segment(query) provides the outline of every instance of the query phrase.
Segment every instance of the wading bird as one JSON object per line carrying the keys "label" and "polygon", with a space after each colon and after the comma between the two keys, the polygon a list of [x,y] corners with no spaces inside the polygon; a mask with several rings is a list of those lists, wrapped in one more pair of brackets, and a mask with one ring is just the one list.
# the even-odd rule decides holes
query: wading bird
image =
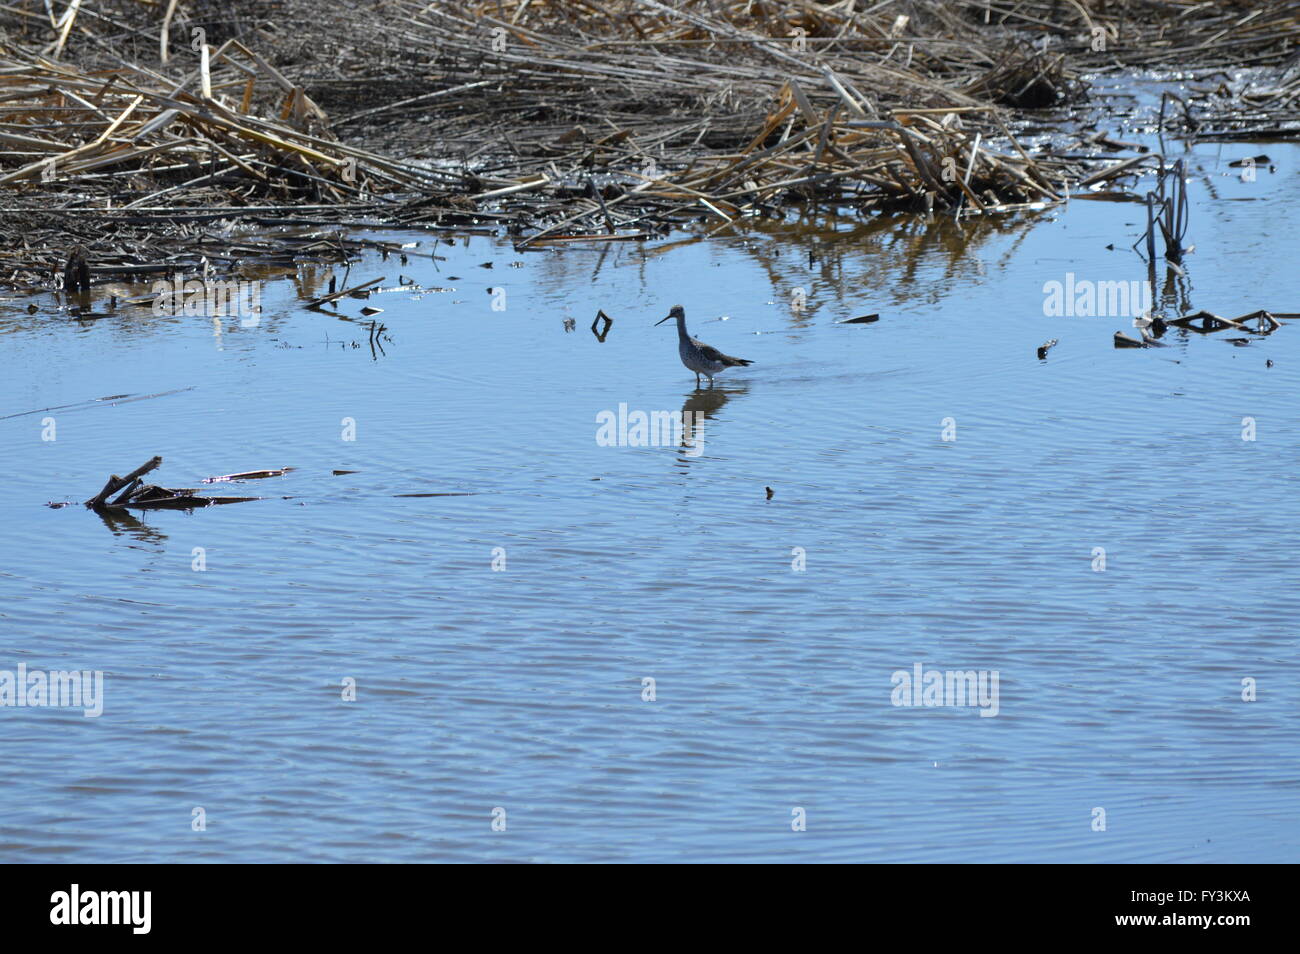
{"label": "wading bird", "polygon": [[655,324],[656,326],[672,318],[676,319],[679,341],[679,356],[684,366],[695,373],[697,379],[696,385],[699,389],[701,373],[709,378],[711,388],[715,375],[730,367],[751,365],[752,361],[727,355],[689,335],[686,328],[684,308],[680,305],[674,305],[668,315]]}

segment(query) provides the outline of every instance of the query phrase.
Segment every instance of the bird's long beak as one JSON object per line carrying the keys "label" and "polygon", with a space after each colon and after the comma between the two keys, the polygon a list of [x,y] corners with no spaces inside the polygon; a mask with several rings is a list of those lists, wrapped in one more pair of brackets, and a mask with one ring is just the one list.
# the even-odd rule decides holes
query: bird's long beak
{"label": "bird's long beak", "polygon": [[666,316],[662,319],[654,324],[656,326],[668,320],[673,316],[671,314]]}

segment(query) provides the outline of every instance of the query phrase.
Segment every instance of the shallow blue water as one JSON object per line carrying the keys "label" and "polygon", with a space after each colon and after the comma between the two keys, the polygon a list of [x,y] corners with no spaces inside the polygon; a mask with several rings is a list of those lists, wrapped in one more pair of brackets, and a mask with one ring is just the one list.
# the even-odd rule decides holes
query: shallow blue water
{"label": "shallow blue water", "polygon": [[[1126,317],[1045,317],[1045,282],[1142,280],[1146,271],[1129,248],[1146,220],[1140,205],[1074,200],[1067,208],[984,226],[895,219],[761,227],[633,245],[522,252],[483,236],[445,245],[420,234],[407,264],[373,255],[351,269],[348,284],[384,276],[452,290],[342,300],[343,319],[301,307],[323,289],[323,270],[264,287],[262,323],[128,311],[78,324],[49,299],[0,302],[0,434],[6,454],[0,565],[0,668],[102,670],[104,714],[65,708],[0,708],[7,771],[0,775],[0,859],[8,861],[1295,861],[1300,843],[1300,697],[1296,669],[1300,321],[1246,346],[1171,330],[1164,349],[1114,350],[1114,331],[1139,335]],[[1294,236],[1277,232],[1299,212],[1295,147],[1248,144],[1194,149],[1189,271],[1168,311],[1300,311]],[[269,498],[200,511],[143,513],[131,527],[45,502],[79,500],[156,453],[166,462],[151,478],[185,488],[210,475],[292,465],[287,476],[204,489]],[[892,675],[923,669],[998,671],[998,709],[893,706]],[[619,409],[702,413],[703,446],[601,446],[596,416]],[[662,315],[681,301],[696,337],[755,362],[697,394]],[[1263,150],[1277,167],[1244,184],[1225,162]],[[368,302],[390,330],[373,359],[360,309]],[[598,308],[615,318],[603,344],[587,329]],[[1242,701],[1244,678],[1257,680],[1257,701]],[[144,401],[86,402],[180,390]],[[877,323],[835,324],[871,312]]]}

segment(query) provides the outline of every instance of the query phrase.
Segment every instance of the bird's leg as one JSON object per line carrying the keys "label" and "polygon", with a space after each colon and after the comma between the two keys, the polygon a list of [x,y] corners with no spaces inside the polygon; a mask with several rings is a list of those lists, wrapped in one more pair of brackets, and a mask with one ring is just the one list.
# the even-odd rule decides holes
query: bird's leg
{"label": "bird's leg", "polygon": [[700,388],[700,376],[699,372],[696,372],[696,389],[699,390]]}

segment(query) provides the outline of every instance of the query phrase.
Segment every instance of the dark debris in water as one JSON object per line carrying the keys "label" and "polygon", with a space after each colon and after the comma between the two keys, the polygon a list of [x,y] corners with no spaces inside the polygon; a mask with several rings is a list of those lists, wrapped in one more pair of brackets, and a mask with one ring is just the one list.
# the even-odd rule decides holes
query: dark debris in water
{"label": "dark debris in water", "polygon": [[[163,458],[156,456],[125,476],[111,475],[99,493],[84,502],[84,506],[106,517],[126,513],[129,508],[146,510],[159,509],[174,509],[189,510],[203,507],[258,500],[268,498],[249,496],[200,496],[196,490],[171,488],[145,483],[142,478],[160,466]],[[282,476],[296,468],[284,467],[235,473],[203,479],[204,483],[241,481]],[[395,498],[417,498],[473,496],[476,492],[411,492],[389,495]],[[54,510],[72,506],[74,502],[60,501],[46,504]],[[334,469],[332,475],[355,474],[359,471]],[[290,496],[282,496],[278,499],[295,499]]]}
{"label": "dark debris in water", "polygon": [[462,496],[470,496],[475,494],[471,492],[419,492],[417,493],[412,493],[394,494],[393,497],[398,498],[420,498],[439,497]]}
{"label": "dark debris in water", "polygon": [[226,482],[240,480],[261,479],[283,475],[295,468],[289,467],[251,471],[204,478],[201,482],[206,483]]}
{"label": "dark debris in water", "polygon": [[[1286,321],[1300,320],[1300,313],[1271,312],[1260,309],[1235,318],[1224,318],[1204,310],[1172,319],[1155,318],[1148,325],[1152,333],[1148,334],[1147,329],[1142,329],[1142,340],[1135,339],[1122,332],[1114,332],[1114,348],[1124,348],[1164,347],[1165,343],[1159,340],[1170,326],[1205,335],[1227,330],[1242,332],[1259,337],[1267,336],[1283,326]],[[1236,337],[1222,339],[1240,347],[1250,343],[1251,338]]]}
{"label": "dark debris in water", "polygon": [[[1268,335],[1281,326],[1282,322],[1277,315],[1261,309],[1234,319],[1229,319],[1204,311],[1167,320],[1167,324],[1205,334],[1231,329],[1243,330],[1262,335]],[[1300,316],[1283,313],[1283,317],[1293,319]]]}
{"label": "dark debris in water", "polygon": [[162,462],[161,456],[156,456],[125,476],[111,475],[99,493],[85,502],[86,507],[99,512],[131,508],[144,509],[187,509],[255,500],[257,497],[200,497],[191,489],[175,489],[144,483],[143,477],[160,466]]}

